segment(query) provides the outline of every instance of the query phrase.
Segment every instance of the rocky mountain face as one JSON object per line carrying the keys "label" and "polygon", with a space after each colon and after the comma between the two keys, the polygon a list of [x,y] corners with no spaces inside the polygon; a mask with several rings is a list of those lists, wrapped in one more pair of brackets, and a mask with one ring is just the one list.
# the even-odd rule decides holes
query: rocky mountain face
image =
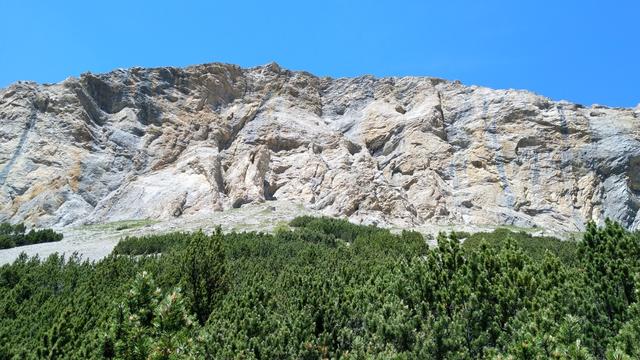
{"label": "rocky mountain face", "polygon": [[624,109],[556,102],[525,91],[495,90],[432,78],[413,77],[389,78],[365,77],[332,79],[282,69],[276,64],[247,69],[225,64],[209,64],[190,67],[118,70],[102,75],[87,74],[55,84],[18,83],[0,91],[0,220],[54,226],[142,218],[165,219],[217,212],[275,199],[300,203],[331,216],[346,216],[357,222],[410,226],[422,224],[506,224],[569,231],[581,230],[587,220],[610,217],[631,228],[640,228],[640,108]]}

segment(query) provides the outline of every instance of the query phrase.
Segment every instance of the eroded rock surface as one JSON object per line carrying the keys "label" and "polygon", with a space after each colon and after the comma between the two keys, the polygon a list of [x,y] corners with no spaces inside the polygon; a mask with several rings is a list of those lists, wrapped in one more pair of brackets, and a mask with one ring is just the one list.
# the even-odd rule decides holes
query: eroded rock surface
{"label": "eroded rock surface", "polygon": [[55,226],[141,218],[166,219],[211,213],[274,199],[296,202],[328,215],[347,216],[357,222],[410,226],[428,223],[447,224],[506,224],[569,231],[581,230],[587,220],[616,219],[629,228],[640,228],[640,107],[626,109],[555,102],[527,91],[495,90],[432,78],[320,78],[307,73],[285,70],[274,64],[247,69],[225,64],[208,64],[189,67],[118,70],[102,75],[87,74],[50,85],[21,82],[0,91],[0,220]]}

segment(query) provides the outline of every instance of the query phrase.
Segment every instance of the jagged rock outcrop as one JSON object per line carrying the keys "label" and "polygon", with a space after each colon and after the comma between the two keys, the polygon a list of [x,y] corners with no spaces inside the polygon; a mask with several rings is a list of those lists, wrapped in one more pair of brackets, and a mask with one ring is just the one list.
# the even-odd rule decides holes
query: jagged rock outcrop
{"label": "jagged rock outcrop", "polygon": [[248,69],[226,64],[209,64],[190,67],[118,70],[102,75],[87,74],[55,84],[18,83],[0,91],[0,220],[21,221],[51,226],[139,218],[168,218],[220,211],[250,203],[278,199],[299,202],[330,215],[347,216],[356,221],[409,225],[422,223],[509,224],[572,231],[581,229],[586,220],[610,217],[633,229],[640,226],[640,108],[624,109],[556,102],[525,91],[495,90],[432,78],[320,78],[304,72],[287,71],[274,64]]}

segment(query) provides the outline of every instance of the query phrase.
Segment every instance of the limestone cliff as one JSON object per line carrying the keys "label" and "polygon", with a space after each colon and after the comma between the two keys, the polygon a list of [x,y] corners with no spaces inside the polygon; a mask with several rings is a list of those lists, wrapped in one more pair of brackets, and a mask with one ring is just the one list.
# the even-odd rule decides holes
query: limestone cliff
{"label": "limestone cliff", "polygon": [[405,226],[425,223],[508,224],[572,231],[582,229],[586,220],[612,218],[633,229],[640,226],[640,110],[558,103],[526,91],[487,89],[434,78],[320,78],[307,73],[284,70],[275,64],[247,69],[225,64],[207,64],[189,67],[117,70],[103,75],[87,74],[50,85],[21,82],[0,91],[0,219],[53,226],[138,218],[169,218],[219,212],[248,203],[277,199],[298,202],[332,216],[347,216],[357,222],[392,223]]}

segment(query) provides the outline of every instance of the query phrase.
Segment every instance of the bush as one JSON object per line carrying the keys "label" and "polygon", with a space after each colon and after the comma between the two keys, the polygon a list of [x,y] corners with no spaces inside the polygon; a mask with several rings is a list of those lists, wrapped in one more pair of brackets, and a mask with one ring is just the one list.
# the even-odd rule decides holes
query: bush
{"label": "bush", "polygon": [[0,249],[5,249],[12,248],[16,246],[16,244],[13,237],[9,235],[1,234],[0,235]]}
{"label": "bush", "polygon": [[542,260],[547,251],[556,256],[566,263],[576,261],[578,247],[576,241],[564,241],[554,237],[542,236],[534,236],[525,232],[514,232],[504,228],[500,228],[490,232],[470,233],[455,233],[458,238],[464,237],[463,247],[470,249],[476,249],[484,242],[493,247],[504,247],[508,242],[512,242],[530,256],[536,260]]}
{"label": "bush", "polygon": [[428,249],[421,234],[413,232],[394,233],[373,227],[359,226],[329,219],[310,218],[298,220],[293,230],[281,230],[276,233],[183,234],[169,246],[166,236],[148,236],[143,242],[145,248],[157,239],[165,253],[161,256],[111,256],[95,263],[53,256],[43,260],[22,256],[12,264],[0,267],[0,357],[18,359],[40,357],[72,358],[185,358],[304,359],[330,358],[469,359],[547,358],[568,359],[638,358],[640,351],[640,237],[609,221],[601,229],[590,223],[581,243],[566,243],[503,230],[482,234],[469,234],[461,245],[457,233],[439,235],[436,246]]}
{"label": "bush", "polygon": [[59,241],[63,239],[63,235],[50,229],[44,229],[38,230],[32,229],[25,235],[26,228],[24,224],[20,224],[12,225],[8,223],[2,223],[0,226],[0,249],[5,249],[20,246]]}
{"label": "bush", "polygon": [[301,216],[294,219],[290,222],[290,226],[297,228],[311,229],[329,235],[333,235],[335,238],[350,242],[354,241],[359,235],[366,236],[375,233],[389,233],[388,229],[383,229],[373,226],[367,226],[355,225],[347,220],[324,217]]}
{"label": "bush", "polygon": [[118,242],[113,251],[114,254],[123,255],[145,255],[163,253],[173,248],[182,246],[187,242],[191,235],[187,233],[177,232],[158,235],[149,235],[137,237],[130,237],[128,236]]}
{"label": "bush", "polygon": [[214,305],[220,300],[227,288],[225,262],[225,257],[222,246],[222,237],[219,227],[214,235],[208,236],[200,231],[191,236],[184,249],[177,253],[181,266],[182,283],[191,302],[193,312],[201,325],[204,325],[213,309]]}

